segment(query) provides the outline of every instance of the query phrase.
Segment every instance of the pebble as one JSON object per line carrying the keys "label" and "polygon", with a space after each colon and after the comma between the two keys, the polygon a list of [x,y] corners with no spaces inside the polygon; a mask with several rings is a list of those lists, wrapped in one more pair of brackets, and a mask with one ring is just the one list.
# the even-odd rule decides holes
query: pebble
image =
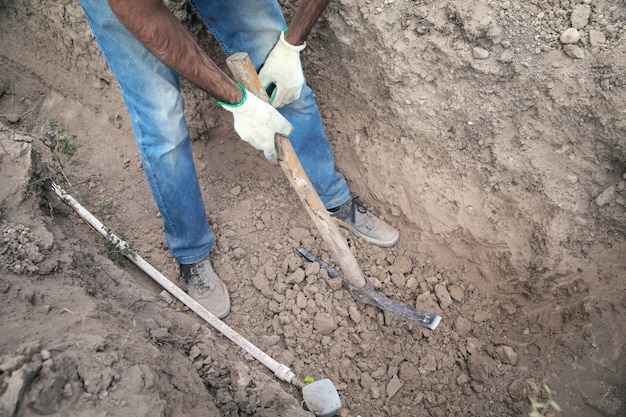
{"label": "pebble", "polygon": [[199,356],[200,356],[202,352],[199,346],[197,345],[195,345],[190,349],[189,356],[191,359],[195,359]]}
{"label": "pebble", "polygon": [[462,373],[457,377],[456,381],[459,386],[461,386],[469,382],[470,381],[470,377],[466,373]]}
{"label": "pebble", "polygon": [[515,366],[518,360],[518,355],[516,351],[510,346],[503,345],[496,348],[496,352],[499,358],[503,363],[508,364]]}
{"label": "pebble", "polygon": [[330,314],[326,313],[317,313],[314,318],[313,323],[313,327],[315,331],[322,335],[329,335],[337,328],[337,324],[334,319]]}
{"label": "pebble", "polygon": [[413,267],[412,260],[408,257],[399,257],[394,260],[393,261],[389,271],[393,274],[408,274],[412,271]]}
{"label": "pebble", "polygon": [[311,236],[310,232],[308,229],[301,227],[294,227],[289,230],[289,236],[293,239],[298,242],[301,242],[307,238]]}
{"label": "pebble", "polygon": [[479,47],[475,47],[472,51],[472,54],[475,59],[487,59],[489,56],[489,51],[483,48]]}
{"label": "pebble", "polygon": [[395,375],[388,384],[386,390],[387,398],[389,399],[393,397],[400,389],[403,385],[399,378]]}
{"label": "pebble", "polygon": [[8,373],[22,366],[26,361],[25,356],[21,355],[15,355],[17,356],[2,357],[0,365],[0,372],[4,373]]}
{"label": "pebble", "polygon": [[437,367],[437,363],[434,355],[430,354],[428,354],[420,360],[419,372],[423,374],[424,374],[436,371]]}
{"label": "pebble", "polygon": [[362,318],[361,314],[356,306],[352,305],[351,305],[349,309],[349,315],[352,320],[356,323],[360,323]]}
{"label": "pebble", "polygon": [[611,185],[600,194],[596,199],[596,204],[600,207],[601,207],[613,201],[616,197],[616,187],[615,185]]}
{"label": "pebble", "polygon": [[568,28],[561,34],[559,39],[562,44],[573,44],[579,41],[580,39],[580,35],[579,31],[575,28]]}
{"label": "pebble", "polygon": [[457,286],[451,286],[449,290],[450,294],[451,297],[458,302],[462,302],[464,299],[464,291],[461,287]]}
{"label": "pebble", "polygon": [[247,252],[242,248],[238,247],[233,250],[233,257],[234,255],[235,259],[240,260],[246,257],[247,256]]}
{"label": "pebble", "polygon": [[391,280],[400,290],[404,289],[406,284],[406,278],[404,274],[392,274],[391,279]]}
{"label": "pebble", "polygon": [[491,313],[484,311],[477,311],[474,315],[473,319],[475,323],[480,323],[488,320],[492,318],[492,317]]}
{"label": "pebble", "polygon": [[170,305],[174,302],[174,298],[173,297],[170,293],[165,290],[164,290],[159,293],[159,298],[163,300],[166,304]]}
{"label": "pebble", "polygon": [[12,124],[18,124],[21,119],[19,115],[10,113],[12,114],[8,114],[5,116],[8,122]]}
{"label": "pebble", "polygon": [[242,188],[239,186],[234,186],[230,191],[231,194],[235,196],[238,196],[240,193]]}
{"label": "pebble", "polygon": [[605,43],[606,41],[606,37],[603,32],[595,30],[590,30],[589,33],[589,42],[592,47],[596,47]]}
{"label": "pebble", "polygon": [[470,357],[468,365],[468,369],[472,379],[477,382],[484,383],[488,382],[490,376],[492,371],[492,367],[489,358],[482,354],[477,354]]}
{"label": "pebble", "polygon": [[509,394],[513,400],[517,401],[521,401],[526,399],[527,395],[529,394],[528,389],[528,385],[526,381],[522,379],[519,379],[512,382],[508,389]]}
{"label": "pebble", "polygon": [[304,270],[300,269],[296,269],[291,275],[287,276],[286,280],[285,281],[286,284],[298,284],[302,282],[305,278],[305,274]]}
{"label": "pebble", "polygon": [[573,28],[579,29],[583,28],[588,25],[589,18],[591,14],[591,7],[586,4],[582,4],[576,6],[573,10],[571,16],[571,23]]}
{"label": "pebble", "polygon": [[452,303],[452,299],[449,292],[445,285],[439,284],[438,283],[435,287],[435,293],[439,301],[440,306],[443,310],[444,309],[448,308]]}
{"label": "pebble", "polygon": [[565,54],[572,58],[577,59],[583,59],[585,55],[583,48],[580,47],[576,45],[569,44],[564,46],[564,50]]}
{"label": "pebble", "polygon": [[266,276],[262,271],[258,271],[252,278],[252,283],[256,289],[262,292],[266,290],[269,286],[270,284],[269,280]]}
{"label": "pebble", "polygon": [[464,317],[460,316],[454,321],[453,329],[460,337],[464,337],[467,336],[470,332],[472,328],[472,325],[470,321]]}

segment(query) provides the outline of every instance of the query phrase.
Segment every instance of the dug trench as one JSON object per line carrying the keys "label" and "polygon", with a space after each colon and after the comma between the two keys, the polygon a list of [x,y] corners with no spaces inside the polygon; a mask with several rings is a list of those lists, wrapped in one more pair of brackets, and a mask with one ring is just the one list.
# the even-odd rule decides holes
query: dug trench
{"label": "dug trench", "polygon": [[[401,230],[400,244],[391,249],[375,248],[345,233],[350,248],[377,290],[399,301],[442,315],[442,322],[435,331],[421,329],[374,308],[356,303],[338,280],[300,257],[295,248],[304,247],[331,264],[338,266],[281,171],[235,137],[228,116],[219,111],[213,100],[183,81],[197,167],[210,221],[218,239],[212,261],[233,294],[233,310],[225,322],[300,376],[332,379],[345,405],[339,416],[522,416],[531,412],[530,398],[547,401],[546,383],[566,417],[625,415],[625,201],[626,5],[610,0],[545,2],[396,0],[377,3],[345,0],[332,3],[315,27],[303,56],[304,71],[317,96],[339,167],[361,200]],[[0,255],[0,415],[117,416],[306,416],[299,394],[210,328],[111,248],[46,187],[49,178],[57,181],[166,276],[177,282],[178,270],[164,243],[161,221],[145,181],[124,104],[76,1],[0,1],[1,240]],[[221,66],[225,62],[214,41],[182,1],[168,3]],[[560,35],[575,25],[581,38],[574,43]],[[295,3],[283,1],[288,16]]]}

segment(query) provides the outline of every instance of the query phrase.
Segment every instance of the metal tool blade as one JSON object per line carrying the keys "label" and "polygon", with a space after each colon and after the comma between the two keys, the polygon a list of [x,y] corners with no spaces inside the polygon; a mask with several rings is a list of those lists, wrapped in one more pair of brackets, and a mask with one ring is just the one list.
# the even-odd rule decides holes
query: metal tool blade
{"label": "metal tool blade", "polygon": [[406,321],[434,331],[441,321],[441,317],[437,314],[423,311],[412,307],[406,304],[391,299],[375,290],[368,279],[365,287],[361,288],[356,288],[350,285],[345,279],[344,275],[322,260],[304,248],[298,247],[296,250],[306,259],[312,262],[317,262],[320,266],[328,272],[329,277],[333,278],[340,277],[356,301],[366,304],[372,305],[389,312]]}

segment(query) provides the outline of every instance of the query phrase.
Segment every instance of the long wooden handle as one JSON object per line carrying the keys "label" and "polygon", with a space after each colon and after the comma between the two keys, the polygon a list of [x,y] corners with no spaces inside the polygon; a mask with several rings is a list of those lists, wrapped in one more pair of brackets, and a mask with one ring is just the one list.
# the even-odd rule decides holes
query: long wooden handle
{"label": "long wooden handle", "polygon": [[[367,282],[363,273],[343,236],[329,214],[303,168],[288,137],[277,134],[275,139],[280,165],[288,179],[323,238],[328,244],[335,257],[339,263],[345,278],[352,287],[360,289],[365,287]],[[263,87],[254,67],[247,53],[240,52],[230,56],[227,60],[227,64],[232,73],[235,80],[243,85],[249,91],[269,103],[269,98]]]}

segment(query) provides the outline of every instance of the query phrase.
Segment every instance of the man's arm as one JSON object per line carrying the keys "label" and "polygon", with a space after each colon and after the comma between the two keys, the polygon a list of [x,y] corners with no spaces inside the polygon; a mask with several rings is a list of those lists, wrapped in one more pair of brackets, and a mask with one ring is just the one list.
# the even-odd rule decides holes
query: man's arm
{"label": "man's arm", "polygon": [[200,47],[185,27],[169,10],[164,4],[162,0],[109,0],[110,7],[123,25],[149,50],[160,60],[218,100],[227,103],[239,103],[243,98],[243,93],[236,83],[217,66]]}
{"label": "man's arm", "polygon": [[330,1],[331,0],[301,0],[290,23],[289,28],[285,36],[285,40],[292,45],[302,45],[306,40],[313,26]]}

